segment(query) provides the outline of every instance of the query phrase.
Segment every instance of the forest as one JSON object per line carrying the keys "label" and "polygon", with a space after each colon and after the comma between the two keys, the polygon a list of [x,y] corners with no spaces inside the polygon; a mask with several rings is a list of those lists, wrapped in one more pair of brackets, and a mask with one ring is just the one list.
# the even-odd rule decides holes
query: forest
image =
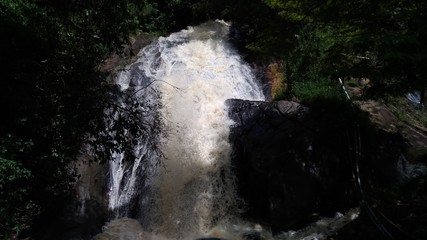
{"label": "forest", "polygon": [[[108,134],[101,134],[106,128],[104,119],[109,117],[104,110],[113,103],[115,87],[109,83],[107,73],[100,71],[101,63],[113,53],[130,54],[122,47],[129,43],[131,37],[144,33],[155,37],[167,35],[178,30],[210,20],[221,19],[231,22],[234,30],[231,39],[247,62],[260,66],[266,66],[271,63],[281,63],[273,70],[280,75],[278,86],[272,93],[273,100],[294,100],[310,105],[325,101],[346,101],[344,97],[335,91],[340,88],[338,78],[348,81],[355,79],[369,79],[371,87],[365,94],[374,99],[388,98],[416,91],[420,92],[420,108],[424,110],[427,82],[427,2],[420,0],[243,0],[72,0],[0,0],[0,28],[1,90],[0,101],[2,113],[0,128],[0,239],[23,239],[27,237],[36,237],[44,231],[43,222],[62,211],[63,203],[74,197],[73,186],[76,174],[69,166],[80,152],[84,143],[102,146],[92,149],[98,158],[94,161],[106,162],[111,152],[117,149],[126,149],[127,140],[118,135],[116,139],[110,139]],[[131,121],[119,123],[131,125]]]}

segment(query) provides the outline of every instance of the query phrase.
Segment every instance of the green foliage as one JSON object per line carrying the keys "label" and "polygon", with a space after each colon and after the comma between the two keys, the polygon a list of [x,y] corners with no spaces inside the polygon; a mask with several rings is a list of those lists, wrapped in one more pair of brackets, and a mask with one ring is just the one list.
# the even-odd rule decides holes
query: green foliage
{"label": "green foliage", "polygon": [[298,99],[302,102],[309,105],[317,102],[318,101],[332,100],[337,101],[343,101],[346,99],[342,95],[339,88],[337,84],[333,84],[332,82],[324,80],[318,81],[311,81],[301,82],[299,81],[294,83],[293,88],[293,92]]}
{"label": "green foliage", "polygon": [[[276,58],[286,59],[289,66],[288,74],[291,81],[314,80],[341,77],[361,77],[370,79],[372,84],[378,86],[384,92],[400,94],[409,90],[427,88],[426,74],[427,64],[427,37],[426,20],[427,2],[418,0],[414,1],[405,0],[393,1],[338,1],[308,0],[298,1],[264,0],[257,5],[267,5],[271,11],[263,10],[262,14],[257,16],[265,23],[259,26],[274,26],[271,28],[255,29],[257,38],[249,38],[248,48],[258,54],[267,53]],[[301,53],[305,56],[297,56]],[[287,34],[282,33],[287,30]]]}
{"label": "green foliage", "polygon": [[305,20],[307,16],[303,11],[305,10],[302,6],[306,1],[293,1],[267,0],[263,0],[267,5],[274,9],[278,9],[278,15],[279,15],[288,21],[293,22],[299,22]]}
{"label": "green foliage", "polygon": [[27,182],[31,176],[31,172],[28,170],[22,167],[22,165],[12,160],[8,160],[0,157],[0,193],[2,197],[0,200],[0,228],[7,230],[1,232],[4,234],[0,234],[0,238],[9,238],[8,233],[14,232],[18,234],[29,229],[31,221],[27,218],[33,214],[33,211],[37,208],[34,204],[26,201],[28,198],[29,189],[23,187],[23,183]]}
{"label": "green foliage", "polygon": [[330,29],[320,29],[315,26],[308,25],[303,29],[302,29],[297,37],[297,41],[294,49],[288,54],[287,58],[288,66],[287,73],[289,81],[292,85],[292,92],[301,102],[308,103],[312,103],[321,99],[329,99],[342,100],[338,83],[335,73],[336,73],[336,69],[330,63],[330,54],[332,46],[339,40],[330,38],[331,33]]}
{"label": "green foliage", "polygon": [[21,142],[9,135],[6,139],[0,139],[0,196],[0,227],[2,230],[0,234],[0,238],[7,239],[11,237],[11,234],[21,234],[30,229],[31,223],[31,218],[37,216],[39,208],[35,203],[31,201],[29,196],[30,192],[30,183],[33,179],[31,171],[23,167],[21,163],[13,159],[17,158],[16,153],[27,151],[34,144],[31,142]]}

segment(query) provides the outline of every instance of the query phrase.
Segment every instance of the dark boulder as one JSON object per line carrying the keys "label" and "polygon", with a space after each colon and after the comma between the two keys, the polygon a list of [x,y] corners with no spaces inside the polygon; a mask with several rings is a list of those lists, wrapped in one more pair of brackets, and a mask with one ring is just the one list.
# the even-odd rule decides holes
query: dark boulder
{"label": "dark boulder", "polygon": [[[238,181],[238,190],[240,195],[246,203],[245,217],[269,222],[274,232],[290,229],[294,230],[316,220],[318,216],[330,216],[337,212],[344,212],[357,205],[359,200],[352,176],[352,162],[356,153],[354,145],[352,125],[340,114],[322,111],[315,111],[294,102],[285,101],[269,102],[259,102],[231,99],[227,103],[229,107],[229,115],[236,122],[231,128],[230,140],[233,145],[233,153],[232,158]],[[386,165],[393,166],[401,151],[399,147],[388,146],[388,151],[379,152],[373,159],[385,159]],[[389,144],[394,143],[398,146],[400,141],[387,136],[387,142],[380,139],[370,139],[364,142],[369,145],[372,141],[378,141],[376,146],[368,151],[375,151],[384,147],[382,143]],[[369,162],[369,157],[363,160]],[[392,170],[387,170],[386,176]]]}

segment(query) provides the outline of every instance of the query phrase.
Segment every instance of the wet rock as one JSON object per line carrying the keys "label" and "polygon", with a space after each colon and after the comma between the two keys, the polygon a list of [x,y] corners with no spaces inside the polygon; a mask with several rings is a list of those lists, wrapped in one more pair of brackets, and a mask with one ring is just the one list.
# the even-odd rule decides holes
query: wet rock
{"label": "wet rock", "polygon": [[243,234],[242,239],[247,240],[261,240],[261,233],[256,231],[251,231],[253,232],[248,232]]}
{"label": "wet rock", "polygon": [[[353,132],[349,123],[345,121],[340,113],[328,112],[310,109],[294,102],[285,101],[269,102],[258,102],[232,99],[227,102],[229,109],[229,116],[236,122],[231,128],[230,140],[233,146],[233,153],[232,157],[238,181],[238,191],[247,204],[246,217],[253,219],[259,219],[270,224],[274,233],[286,229],[298,229],[315,220],[313,213],[322,216],[331,216],[336,212],[344,212],[358,204],[358,198],[352,176],[352,162],[356,153],[354,146]],[[367,169],[376,171],[376,177],[385,181],[399,177],[396,173],[396,163],[402,153],[401,149],[402,139],[390,133],[381,133],[361,130],[364,140],[362,148],[367,151],[363,161],[368,165]]]}

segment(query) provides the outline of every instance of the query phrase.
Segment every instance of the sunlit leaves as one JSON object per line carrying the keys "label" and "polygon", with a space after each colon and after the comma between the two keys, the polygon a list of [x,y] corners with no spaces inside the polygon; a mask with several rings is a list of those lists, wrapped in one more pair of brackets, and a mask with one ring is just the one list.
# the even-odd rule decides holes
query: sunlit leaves
{"label": "sunlit leaves", "polygon": [[306,16],[303,11],[304,9],[301,7],[302,1],[292,1],[294,0],[289,1],[273,0],[264,0],[264,2],[272,8],[278,10],[278,14],[285,19],[289,21],[294,21],[296,22],[301,21],[306,18]]}

